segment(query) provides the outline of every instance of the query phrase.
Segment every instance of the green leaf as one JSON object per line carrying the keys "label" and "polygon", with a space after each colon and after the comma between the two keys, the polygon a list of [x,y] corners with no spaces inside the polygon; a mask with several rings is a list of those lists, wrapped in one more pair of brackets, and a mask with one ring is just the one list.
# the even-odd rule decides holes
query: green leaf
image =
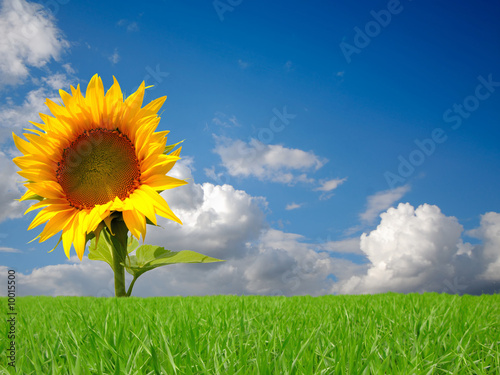
{"label": "green leaf", "polygon": [[103,261],[109,264],[112,269],[114,269],[113,266],[112,246],[110,241],[107,241],[107,231],[102,229],[100,238],[96,247],[95,240],[96,242],[95,236],[91,241],[89,247],[89,253],[88,258],[92,260],[98,260]]}
{"label": "green leaf", "polygon": [[183,142],[185,141],[183,140],[179,142],[172,145],[166,145],[165,149],[163,153],[163,154],[167,155],[168,154],[178,145]]}
{"label": "green leaf", "polygon": [[158,227],[163,228],[163,227],[157,224],[154,224],[150,219],[146,217],[146,223],[150,225],[153,225]]}
{"label": "green leaf", "polygon": [[128,241],[127,249],[127,253],[129,254],[137,248],[139,244],[139,242],[135,237],[131,236],[130,237]]}
{"label": "green leaf", "polygon": [[45,199],[46,199],[46,198],[36,194],[32,194],[30,195],[26,198],[24,199],[27,200],[36,200],[41,201]]}
{"label": "green leaf", "polygon": [[179,263],[205,263],[218,262],[223,260],[214,258],[189,250],[184,250],[177,252],[170,251],[158,246],[148,245],[144,245],[137,247],[136,254],[128,257],[124,265],[127,271],[136,278],[146,272],[155,268],[167,265]]}
{"label": "green leaf", "polygon": [[[96,249],[95,242],[95,238],[93,235],[91,238],[91,242],[89,246],[89,259],[94,260],[99,260],[108,263],[113,270],[113,261],[112,250],[113,242],[110,237],[111,237],[106,229],[101,231],[101,235]],[[139,243],[136,238],[131,235],[127,243],[127,252],[128,254],[134,251],[138,247]],[[89,235],[86,236],[90,237]]]}

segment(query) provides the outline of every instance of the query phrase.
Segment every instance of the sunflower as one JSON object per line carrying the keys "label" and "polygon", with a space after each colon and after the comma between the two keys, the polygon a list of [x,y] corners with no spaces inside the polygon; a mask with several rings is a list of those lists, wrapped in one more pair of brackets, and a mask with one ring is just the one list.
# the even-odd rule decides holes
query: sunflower
{"label": "sunflower", "polygon": [[62,231],[58,244],[62,241],[65,252],[69,259],[72,244],[81,261],[87,240],[92,235],[98,238],[100,230],[106,225],[111,230],[111,219],[120,215],[133,237],[145,239],[147,223],[157,224],[156,214],[182,224],[158,192],[188,183],[166,175],[178,160],[181,148],[169,153],[172,147],[166,145],[168,131],[155,132],[160,120],[157,113],[167,97],[159,98],[142,107],[145,88],[144,81],[137,90],[125,100],[116,79],[105,95],[102,80],[98,75],[94,75],[88,85],[85,96],[81,93],[79,84],[76,89],[71,85],[71,94],[60,89],[62,103],[58,104],[47,98],[46,104],[53,116],[40,113],[42,123],[31,122],[39,129],[24,129],[32,133],[25,133],[26,140],[13,134],[15,144],[24,156],[13,158],[20,170],[18,174],[27,179],[25,186],[28,190],[19,200],[39,200],[24,213],[42,208],[30,224],[28,230],[46,222],[43,231],[35,238],[42,242]]}

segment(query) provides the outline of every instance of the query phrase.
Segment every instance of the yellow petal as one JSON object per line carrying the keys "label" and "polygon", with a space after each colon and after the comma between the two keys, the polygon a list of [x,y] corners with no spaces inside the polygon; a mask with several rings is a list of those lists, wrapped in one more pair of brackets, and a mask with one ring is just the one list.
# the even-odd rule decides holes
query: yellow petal
{"label": "yellow petal", "polygon": [[153,188],[158,191],[162,191],[187,184],[187,182],[173,177],[162,175],[153,175],[146,179],[143,184],[147,185]]}
{"label": "yellow petal", "polygon": [[33,183],[25,184],[27,188],[36,194],[46,198],[53,199],[61,199],[65,197],[65,195],[61,187],[58,182],[48,180],[48,177],[45,181]]}
{"label": "yellow petal", "polygon": [[167,203],[157,192],[147,185],[143,185],[139,188],[143,191],[154,201],[155,210],[159,215],[177,222],[180,224],[182,224],[181,220],[173,213]]}
{"label": "yellow petal", "polygon": [[140,215],[136,211],[132,210],[123,211],[123,218],[127,227],[134,237],[136,237],[139,241],[141,232],[144,240],[146,232],[146,225],[144,216]]}
{"label": "yellow petal", "polygon": [[133,208],[138,211],[145,216],[156,225],[157,224],[155,212],[154,207],[152,203],[147,194],[140,189],[136,189],[129,197],[131,201]]}
{"label": "yellow petal", "polygon": [[40,236],[40,242],[42,242],[56,234],[65,228],[77,212],[76,210],[69,210],[65,211],[58,212],[51,220],[49,220],[46,224]]}
{"label": "yellow petal", "polygon": [[29,155],[34,153],[38,151],[37,150],[32,144],[21,138],[14,133],[12,133],[15,145],[24,155]]}

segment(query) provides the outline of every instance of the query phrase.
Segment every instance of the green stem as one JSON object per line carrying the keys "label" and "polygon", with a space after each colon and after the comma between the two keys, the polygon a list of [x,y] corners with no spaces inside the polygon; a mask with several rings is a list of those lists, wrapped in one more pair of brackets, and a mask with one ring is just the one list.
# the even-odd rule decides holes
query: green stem
{"label": "green stem", "polygon": [[113,265],[115,289],[115,297],[124,297],[128,296],[125,287],[125,269],[123,265],[127,254],[128,228],[121,217],[112,220],[112,227],[114,235],[110,235],[113,255]]}
{"label": "green stem", "polygon": [[127,294],[128,298],[130,296],[134,285],[136,280],[137,280],[137,278],[135,275],[130,285],[129,284],[129,289],[128,289]]}
{"label": "green stem", "polygon": [[120,265],[120,260],[118,256],[116,256],[116,251],[113,246],[113,264],[114,272],[115,294],[116,297],[121,297],[128,296],[125,290],[125,271],[124,266]]}

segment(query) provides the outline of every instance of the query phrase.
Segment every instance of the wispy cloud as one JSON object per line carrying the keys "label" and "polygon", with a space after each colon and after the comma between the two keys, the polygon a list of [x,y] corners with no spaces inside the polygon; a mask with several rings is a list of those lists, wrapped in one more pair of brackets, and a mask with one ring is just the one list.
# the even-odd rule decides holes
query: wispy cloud
{"label": "wispy cloud", "polygon": [[242,60],[240,58],[238,61],[238,64],[241,69],[245,69],[249,67],[250,65],[250,63]]}
{"label": "wispy cloud", "polygon": [[294,70],[294,63],[293,65],[292,61],[288,60],[284,65],[283,67],[286,72],[290,72]]}
{"label": "wispy cloud", "polygon": [[312,190],[316,191],[320,191],[323,192],[320,197],[321,200],[329,199],[329,198],[333,196],[333,195],[332,191],[342,184],[347,180],[347,177],[340,179],[336,179],[324,180],[320,181],[320,186]]}
{"label": "wispy cloud", "polygon": [[121,19],[117,22],[117,26],[123,27],[125,28],[127,32],[135,32],[139,31],[139,26],[137,22],[135,21],[130,21],[126,19]]}
{"label": "wispy cloud", "polygon": [[120,56],[117,48],[115,48],[113,54],[108,57],[108,59],[111,63],[113,65],[117,64],[120,60]]}
{"label": "wispy cloud", "polygon": [[367,198],[367,206],[365,211],[359,215],[362,222],[368,224],[372,224],[381,212],[385,211],[404,196],[410,189],[410,185],[405,185],[398,188],[381,191]]}
{"label": "wispy cloud", "polygon": [[294,210],[299,208],[302,207],[303,204],[298,204],[294,202],[287,204],[285,208],[287,210]]}
{"label": "wispy cloud", "polygon": [[222,112],[218,111],[219,112],[216,112],[213,119],[212,118],[212,123],[218,126],[229,128],[232,127],[240,127],[242,126],[240,122],[238,120],[235,115],[228,115]]}
{"label": "wispy cloud", "polygon": [[9,247],[0,247],[0,252],[17,253],[21,253],[21,250]]}

